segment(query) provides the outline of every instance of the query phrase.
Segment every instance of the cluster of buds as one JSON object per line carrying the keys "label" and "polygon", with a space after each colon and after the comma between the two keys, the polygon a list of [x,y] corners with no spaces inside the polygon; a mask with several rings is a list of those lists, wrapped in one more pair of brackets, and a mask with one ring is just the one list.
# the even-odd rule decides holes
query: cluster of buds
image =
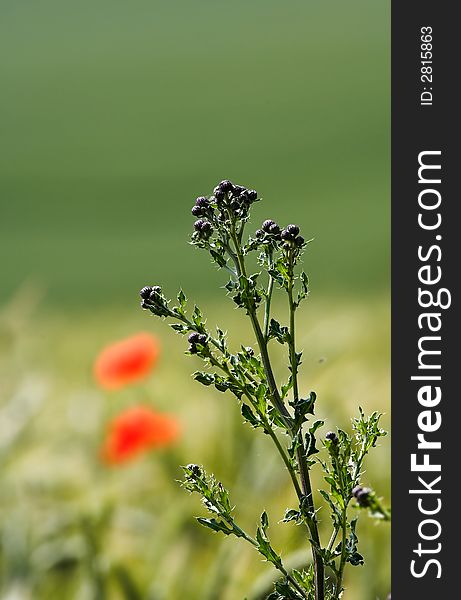
{"label": "cluster of buds", "polygon": [[206,219],[201,218],[194,222],[194,231],[195,229],[194,235],[199,239],[205,240],[209,239],[213,232],[213,228],[211,222]]}
{"label": "cluster of buds", "polygon": [[196,354],[200,351],[198,346],[205,346],[207,343],[207,336],[204,334],[200,334],[196,332],[192,332],[188,337],[189,346],[188,351],[192,354]]}
{"label": "cluster of buds", "polygon": [[304,245],[305,241],[303,237],[299,235],[299,226],[291,224],[281,231],[281,238],[284,242],[283,246],[285,249],[289,249],[293,247],[301,248]]}
{"label": "cluster of buds", "polygon": [[275,221],[269,219],[264,221],[260,229],[256,231],[255,235],[258,240],[273,241],[277,241],[277,242],[281,240],[281,230],[279,226]]}
{"label": "cluster of buds", "polygon": [[205,196],[199,196],[196,200],[191,212],[192,212],[193,216],[198,217],[212,217],[213,213],[213,209],[210,204],[210,202]]}
{"label": "cluster of buds", "polygon": [[237,218],[242,219],[247,218],[251,204],[258,200],[258,193],[254,190],[250,190],[240,185],[234,184],[228,180],[223,180],[214,188],[213,193],[217,207],[221,212],[225,212],[226,209],[231,211]]}
{"label": "cluster of buds", "polygon": [[166,300],[162,293],[162,290],[160,286],[145,286],[140,290],[141,304],[141,308],[150,310],[154,314],[158,316],[168,316],[170,313]]}
{"label": "cluster of buds", "polygon": [[219,224],[228,220],[230,215],[239,220],[247,219],[251,204],[258,200],[258,193],[254,190],[250,190],[240,185],[234,184],[228,180],[223,180],[214,188],[213,193],[209,198],[202,196],[197,198],[192,209],[192,215],[199,218],[194,224],[194,228],[193,241],[205,241],[209,239],[213,233],[214,229],[219,228]]}
{"label": "cluster of buds", "polygon": [[368,488],[358,485],[352,490],[352,494],[357,501],[360,507],[365,507],[369,506],[372,490]]}
{"label": "cluster of buds", "polygon": [[264,243],[274,242],[281,246],[286,250],[294,248],[298,249],[303,247],[305,242],[304,238],[299,235],[299,228],[297,225],[291,224],[282,230],[278,224],[274,221],[269,219],[264,221],[260,229],[256,230],[255,237],[259,242]]}

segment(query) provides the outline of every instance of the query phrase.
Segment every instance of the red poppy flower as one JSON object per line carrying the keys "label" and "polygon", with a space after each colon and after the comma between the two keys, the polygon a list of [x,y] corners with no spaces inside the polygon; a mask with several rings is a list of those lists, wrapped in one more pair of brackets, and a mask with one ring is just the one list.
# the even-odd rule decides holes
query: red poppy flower
{"label": "red poppy flower", "polygon": [[139,406],[127,409],[114,418],[109,425],[107,436],[102,448],[102,457],[105,462],[111,464],[119,464],[134,459],[139,455],[150,450],[167,446],[175,442],[179,435],[179,423],[174,417],[158,413],[147,407]]}
{"label": "red poppy flower", "polygon": [[100,386],[106,389],[117,389],[146,377],[157,362],[159,354],[159,343],[153,336],[147,333],[140,333],[114,343],[103,349],[95,361],[94,370],[95,377]]}

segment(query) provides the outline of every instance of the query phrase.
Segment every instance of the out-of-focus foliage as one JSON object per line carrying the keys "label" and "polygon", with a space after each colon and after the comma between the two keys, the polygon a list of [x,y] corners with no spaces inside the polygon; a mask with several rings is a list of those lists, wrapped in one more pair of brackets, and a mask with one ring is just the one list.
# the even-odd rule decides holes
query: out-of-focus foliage
{"label": "out-of-focus foliage", "polygon": [[260,0],[247,1],[185,0],[81,0],[77,2],[2,0],[0,7],[0,47],[2,82],[0,101],[0,241],[1,271],[0,298],[8,297],[27,277],[48,289],[47,304],[107,303],[108,299],[127,305],[150,273],[173,291],[180,285],[191,292],[216,293],[217,276],[199,277],[203,264],[197,252],[184,259],[184,231],[188,231],[193,198],[224,178],[255,187],[264,198],[266,216],[285,223],[288,203],[290,218],[317,240],[308,271],[317,289],[356,290],[377,289],[387,285],[389,209],[389,2],[385,0],[331,0],[327,2]]}

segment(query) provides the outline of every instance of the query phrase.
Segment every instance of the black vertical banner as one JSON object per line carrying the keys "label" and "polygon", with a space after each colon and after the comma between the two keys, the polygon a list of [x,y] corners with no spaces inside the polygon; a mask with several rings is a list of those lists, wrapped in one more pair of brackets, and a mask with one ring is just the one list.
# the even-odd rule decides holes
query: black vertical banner
{"label": "black vertical banner", "polygon": [[461,169],[458,163],[459,105],[455,109],[456,93],[460,77],[456,3],[416,0],[409,1],[393,0],[392,5],[392,433],[393,519],[392,600],[448,598],[460,598],[457,547],[461,532],[459,516],[459,461],[461,445],[459,385],[456,380],[461,373],[460,330],[457,319],[460,266],[461,227],[458,219],[460,196],[455,183]]}

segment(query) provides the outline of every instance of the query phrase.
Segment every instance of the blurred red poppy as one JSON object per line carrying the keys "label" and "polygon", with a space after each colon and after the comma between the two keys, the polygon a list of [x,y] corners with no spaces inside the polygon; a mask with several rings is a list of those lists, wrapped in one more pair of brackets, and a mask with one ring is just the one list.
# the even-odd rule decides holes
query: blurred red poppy
{"label": "blurred red poppy", "polygon": [[102,350],[96,360],[94,366],[94,375],[100,386],[106,389],[117,389],[146,377],[157,362],[160,348],[157,339],[147,333],[140,333],[120,341],[113,343]]}
{"label": "blurred red poppy", "polygon": [[171,445],[178,439],[180,431],[178,420],[171,416],[158,413],[145,406],[138,406],[127,409],[114,418],[109,425],[107,436],[102,448],[102,457],[105,462],[111,464],[119,464],[134,459],[139,455],[150,450]]}

